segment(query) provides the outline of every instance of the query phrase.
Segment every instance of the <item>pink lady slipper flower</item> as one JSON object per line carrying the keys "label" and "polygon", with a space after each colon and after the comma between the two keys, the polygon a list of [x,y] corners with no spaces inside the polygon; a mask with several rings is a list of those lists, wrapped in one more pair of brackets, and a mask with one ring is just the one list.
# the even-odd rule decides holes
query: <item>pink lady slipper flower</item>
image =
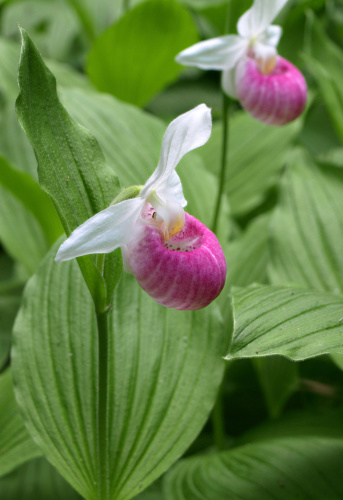
{"label": "pink lady slipper flower", "polygon": [[143,289],[155,300],[162,305],[182,310],[193,310],[205,307],[218,296],[224,285],[226,274],[226,261],[220,245],[215,235],[197,219],[184,212],[183,208],[187,203],[184,197],[181,182],[175,170],[176,166],[185,154],[207,142],[211,133],[211,110],[202,104],[177,118],[168,127],[162,142],[160,159],[156,169],[144,186],[138,188],[139,195],[131,199],[125,198],[125,190],[122,194],[125,199],[110,206],[92,217],[73,231],[69,238],[61,245],[55,259],[58,262],[93,253],[109,253],[121,246],[126,269],[132,272]]}
{"label": "pink lady slipper flower", "polygon": [[238,35],[227,35],[201,42],[192,46],[178,54],[176,61],[185,65],[195,66],[204,69],[213,69],[222,70],[222,88],[225,93],[234,98],[238,98],[244,109],[256,119],[265,123],[275,125],[283,125],[297,118],[303,110],[306,102],[307,88],[305,80],[300,71],[289,62],[277,55],[276,48],[282,33],[282,27],[270,24],[284,6],[288,0],[254,0],[252,7],[239,18],[237,25]]}

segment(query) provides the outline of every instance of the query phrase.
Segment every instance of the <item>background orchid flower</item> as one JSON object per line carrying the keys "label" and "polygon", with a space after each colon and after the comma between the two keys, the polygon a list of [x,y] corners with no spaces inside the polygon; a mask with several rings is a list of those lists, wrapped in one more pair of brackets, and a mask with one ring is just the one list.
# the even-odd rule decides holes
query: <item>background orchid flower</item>
{"label": "background orchid flower", "polygon": [[282,27],[270,24],[288,0],[254,0],[252,7],[239,18],[237,26],[238,35],[228,35],[215,38],[195,44],[178,54],[176,61],[185,65],[195,66],[204,69],[213,69],[222,70],[222,88],[227,95],[239,99],[243,107],[255,118],[265,123],[277,125],[282,125],[297,118],[305,106],[307,94],[307,87],[303,76],[300,71],[291,64],[278,56],[276,48],[282,33]]}
{"label": "background orchid flower", "polygon": [[185,213],[183,208],[187,203],[184,197],[181,182],[175,168],[183,156],[190,151],[206,143],[211,133],[211,110],[202,104],[177,118],[168,127],[162,142],[160,159],[156,169],[140,190],[138,197],[121,201],[112,205],[89,219],[73,231],[69,237],[60,247],[55,259],[58,262],[93,253],[108,253],[121,246],[126,263],[146,292],[163,305],[177,309],[198,309],[204,307],[217,297],[224,285],[226,273],[226,264],[224,254],[216,237],[211,231],[194,218]]}

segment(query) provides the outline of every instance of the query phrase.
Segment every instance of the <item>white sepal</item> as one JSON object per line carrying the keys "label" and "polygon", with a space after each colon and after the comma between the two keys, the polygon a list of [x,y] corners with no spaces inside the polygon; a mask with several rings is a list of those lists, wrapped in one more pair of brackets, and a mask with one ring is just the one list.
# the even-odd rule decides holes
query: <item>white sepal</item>
{"label": "white sepal", "polygon": [[248,45],[247,40],[243,39],[239,36],[235,35],[227,35],[225,36],[219,37],[200,42],[184,50],[176,56],[176,61],[181,64],[198,67],[202,69],[212,69],[221,70],[234,67],[242,55],[246,52]]}
{"label": "white sepal", "polygon": [[237,24],[237,30],[240,36],[250,39],[261,35],[269,26],[287,2],[289,0],[254,0],[252,7],[241,16]]}
{"label": "white sepal", "polygon": [[95,215],[86,221],[72,232],[68,239],[61,245],[54,261],[59,262],[72,259],[84,255],[99,253],[108,253],[125,244],[131,239],[134,233],[137,220],[146,202],[140,198],[136,198],[123,201],[119,204],[113,205]]}
{"label": "white sepal", "polygon": [[205,104],[201,104],[190,111],[183,114],[171,122],[167,129],[162,142],[160,160],[156,169],[144,186],[139,196],[147,198],[152,191],[158,190],[159,186],[163,188],[182,157],[192,150],[201,146],[207,142],[210,136],[212,124],[211,121],[211,111]]}

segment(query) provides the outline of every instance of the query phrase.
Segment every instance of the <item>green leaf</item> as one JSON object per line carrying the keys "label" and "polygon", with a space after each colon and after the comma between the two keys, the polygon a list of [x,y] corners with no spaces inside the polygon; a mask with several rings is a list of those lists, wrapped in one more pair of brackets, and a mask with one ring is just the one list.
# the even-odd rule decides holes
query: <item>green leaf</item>
{"label": "green leaf", "polygon": [[257,357],[277,354],[285,356],[295,360],[300,360],[327,353],[343,353],[343,319],[342,314],[343,298],[329,293],[306,290],[298,288],[287,288],[272,286],[252,286],[245,289],[233,289],[232,294],[234,321],[234,330],[232,344],[226,359],[245,357]]}
{"label": "green leaf", "polygon": [[[98,140],[109,165],[113,166],[122,186],[144,184],[155,169],[159,159],[162,140],[167,124],[145,112],[130,105],[121,102],[110,96],[78,89],[64,89],[61,93],[61,99],[73,118],[91,131]],[[186,210],[208,226],[212,223],[214,207],[214,201],[217,191],[217,180],[215,176],[206,170],[198,153],[201,148],[186,155],[177,168],[182,182],[185,196],[188,202]],[[219,234],[223,242],[227,242],[230,225],[227,202],[223,204],[223,212],[220,223]]]}
{"label": "green leaf", "polygon": [[[44,63],[34,45],[26,33],[22,29],[22,50],[19,69],[19,81],[20,93],[16,103],[19,120],[34,148],[38,163],[39,182],[51,197],[67,235],[86,220],[109,205],[118,192],[118,180],[106,163],[97,141],[90,133],[72,120],[60,103],[56,91],[56,80]],[[109,302],[113,287],[113,281],[105,277],[108,287],[107,291],[105,281],[96,266],[94,257],[87,256],[77,259],[90,291],[96,303],[97,310],[103,310]],[[106,255],[106,260],[113,270],[119,262],[119,250]]]}
{"label": "green leaf", "polygon": [[298,366],[294,363],[285,358],[278,356],[272,356],[264,358],[258,358],[253,361],[266,402],[269,414],[273,418],[279,416],[285,404],[290,396],[298,387]]}
{"label": "green leaf", "polygon": [[[267,191],[276,184],[289,152],[289,148],[302,125],[302,121],[298,120],[282,128],[267,126],[253,119],[245,113],[238,112],[233,115],[230,125],[230,137],[225,190],[229,198],[232,214],[239,217],[250,211],[263,202]],[[221,125],[213,126],[212,136],[209,141],[200,151],[206,165],[209,170],[219,173],[222,136]]]}
{"label": "green leaf", "polygon": [[[108,461],[106,465],[110,482],[110,499],[131,499],[166,470],[187,448],[202,428],[213,405],[223,373],[222,355],[225,342],[217,307],[213,306],[197,312],[180,312],[161,307],[142,291],[132,276],[124,273],[115,291],[109,316],[110,336],[108,403],[109,426],[108,431]],[[37,272],[28,283],[14,330],[13,365],[17,395],[28,428],[48,459],[82,496],[88,499],[98,499],[98,450],[97,446],[98,376],[97,334],[95,314],[86,288],[78,267],[74,261],[58,264],[53,262],[56,245],[47,256]]]}
{"label": "green leaf", "polygon": [[17,467],[21,464],[42,454],[34,443],[25,428],[21,417],[19,413],[19,409],[15,400],[13,391],[12,376],[11,370],[9,368],[6,372],[0,375],[0,476],[6,474]]}
{"label": "green leaf", "polygon": [[148,0],[127,12],[122,18],[104,32],[95,42],[89,54],[87,69],[90,79],[99,90],[110,93],[123,100],[141,106],[145,104],[168,84],[177,79],[183,68],[174,61],[175,56],[182,50],[198,41],[196,29],[191,16],[188,11],[174,0]]}
{"label": "green leaf", "polygon": [[35,217],[24,206],[22,202],[8,191],[0,186],[0,239],[2,244],[12,258],[23,265],[28,275],[32,274],[47,251],[49,246],[41,227]]}
{"label": "green leaf", "polygon": [[229,243],[227,253],[229,257],[230,264],[230,268],[227,279],[226,286],[246,286],[254,282],[263,283],[267,283],[267,265],[270,259],[268,241],[269,237],[270,215],[266,214],[258,217],[253,220],[244,232],[231,242]]}
{"label": "green leaf", "polygon": [[238,499],[251,500],[261,499],[266,500],[287,500],[291,499],[316,500],[321,499],[340,500],[343,486],[343,479],[340,471],[343,454],[343,441],[336,439],[309,437],[305,438],[289,438],[249,444],[226,452],[183,460],[172,469],[167,475],[164,482],[165,500],[203,500],[207,499],[216,500]]}
{"label": "green leaf", "polygon": [[0,157],[0,185],[8,191],[22,203],[25,208],[32,214],[41,227],[48,244],[52,244],[62,233],[62,228],[55,210],[47,194],[42,190],[37,182],[33,180],[31,176],[12,167],[5,158]]}
{"label": "green leaf", "polygon": [[21,300],[21,287],[14,287],[11,291],[5,290],[0,292],[0,373],[9,358],[9,354],[11,342],[11,333],[15,317],[19,308]]}
{"label": "green leaf", "polygon": [[81,500],[81,497],[73,490],[50,464],[43,458],[37,458],[26,463],[8,475],[0,479],[0,490],[3,496],[7,500],[16,500],[20,499],[31,500],[45,500],[49,499],[60,500]]}
{"label": "green leaf", "polygon": [[343,77],[343,50],[328,38],[319,22],[309,13],[309,18],[311,21],[311,44],[310,49],[303,56],[306,63],[307,67],[316,80],[321,91],[322,97],[330,114],[339,137],[343,140],[343,94],[340,82]]}
{"label": "green leaf", "polygon": [[296,150],[290,159],[290,164],[282,183],[280,204],[276,210],[272,221],[271,236],[271,265],[269,269],[271,281],[276,284],[294,283],[311,288],[339,293],[343,293],[343,256],[342,252],[343,238],[343,201],[342,197],[343,183],[343,169],[329,166],[318,167],[304,151]]}
{"label": "green leaf", "polygon": [[311,408],[304,410],[293,411],[286,413],[280,418],[273,420],[266,421],[259,425],[249,430],[242,435],[238,439],[239,444],[246,444],[254,442],[291,437],[296,437],[301,438],[307,436],[326,437],[343,439],[343,414],[341,408],[333,409],[323,406],[320,408]]}

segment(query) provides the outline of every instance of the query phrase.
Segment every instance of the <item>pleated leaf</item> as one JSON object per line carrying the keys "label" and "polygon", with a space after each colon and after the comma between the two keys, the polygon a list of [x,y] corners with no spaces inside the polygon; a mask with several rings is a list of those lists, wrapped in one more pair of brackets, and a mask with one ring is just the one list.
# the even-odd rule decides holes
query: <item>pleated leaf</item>
{"label": "pleated leaf", "polygon": [[81,500],[81,498],[47,461],[42,457],[30,461],[19,467],[11,473],[0,479],[0,490],[5,500],[17,500],[21,499],[30,500],[45,500],[49,499],[60,500]]}
{"label": "pleated leaf", "polygon": [[193,20],[189,12],[175,0],[148,0],[130,10],[118,21],[106,30],[95,42],[89,54],[87,69],[90,79],[99,90],[109,93],[125,101],[141,106],[145,104],[168,84],[175,81],[184,68],[175,62],[175,57],[180,51],[197,42],[198,38],[197,31]]}
{"label": "pleated leaf", "polygon": [[[242,234],[228,245],[227,253],[229,265],[229,270],[224,292],[221,296],[221,302],[227,306],[227,297],[232,286],[247,286],[254,282],[267,283],[267,266],[270,260],[269,249],[269,236],[270,214],[265,214],[254,219]],[[269,414],[273,417],[278,416],[287,400],[297,387],[298,377],[297,365],[279,356],[255,359],[254,366],[266,403]]]}
{"label": "pleated leaf", "polygon": [[272,282],[276,284],[295,283],[315,289],[331,291],[337,293],[343,293],[343,201],[342,197],[343,183],[343,168],[328,166],[318,167],[304,151],[298,150],[291,157],[289,167],[284,177],[281,190],[281,199],[272,221],[271,238],[271,253],[272,263],[269,270]]}
{"label": "pleated leaf", "polygon": [[11,336],[14,320],[20,305],[21,299],[21,287],[15,286],[9,287],[11,286],[6,287],[6,283],[1,282],[2,289],[0,292],[0,373],[9,359],[9,354],[11,343]]}
{"label": "pleated leaf", "polygon": [[[17,111],[19,120],[33,146],[38,162],[38,171],[40,183],[52,199],[67,235],[84,221],[108,206],[117,194],[119,187],[117,178],[107,165],[97,142],[91,134],[73,121],[60,103],[56,91],[56,80],[44,63],[36,48],[24,30],[22,30],[22,49],[19,70],[19,82],[20,92],[17,102]],[[77,259],[99,310],[103,310],[108,302],[115,283],[113,271],[111,278],[105,274],[105,281],[96,267],[94,258],[87,256]],[[115,268],[119,257],[117,251],[106,256],[106,262]]]}
{"label": "pleated leaf", "polygon": [[[161,307],[142,291],[132,276],[123,274],[115,293],[109,315],[110,337],[108,404],[109,427],[106,472],[110,482],[110,499],[128,499],[137,494],[169,467],[187,448],[202,428],[214,402],[223,371],[222,356],[224,347],[221,324],[216,307],[210,307],[198,312],[180,312]],[[96,322],[91,300],[75,261],[59,264],[52,262],[56,246],[47,256],[37,272],[28,283],[24,296],[23,304],[14,328],[13,364],[17,397],[30,432],[48,459],[82,496],[88,499],[108,500],[98,495],[98,451],[97,444],[98,378],[97,337]]]}
{"label": "pleated leaf", "polygon": [[343,138],[343,94],[340,82],[343,77],[343,71],[342,67],[343,61],[343,50],[331,40],[326,34],[320,22],[312,16],[311,23],[312,32],[311,33],[311,51],[303,55],[307,68],[315,79],[317,83],[326,106],[338,135],[342,142]]}
{"label": "pleated leaf", "polygon": [[[12,380],[12,374],[10,368],[0,376],[0,476],[3,476],[30,459],[42,454],[30,436],[25,428],[16,402],[14,396]],[[1,495],[3,495],[3,491],[0,486]],[[4,500],[7,497],[3,496]]]}
{"label": "pleated leaf", "polygon": [[[232,116],[230,124],[230,140],[225,190],[229,198],[232,213],[238,216],[243,215],[253,209],[264,201],[267,191],[276,184],[286,160],[291,143],[301,129],[302,121],[298,120],[287,126],[280,128],[267,126],[253,119],[245,113],[238,112]],[[209,141],[200,151],[208,169],[219,174],[222,134],[221,126],[215,126]]]}
{"label": "pleated leaf", "polygon": [[341,462],[343,458],[343,443],[341,439],[320,438],[311,436],[302,438],[289,438],[249,444],[235,449],[217,454],[191,458],[180,462],[167,475],[164,482],[165,500],[226,500],[231,499],[258,500],[288,500],[298,498],[302,500],[316,500],[321,499],[340,500],[343,486],[343,478],[341,472]]}
{"label": "pleated leaf", "polygon": [[271,286],[253,286],[243,289],[233,289],[232,294],[234,321],[234,330],[232,343],[226,358],[267,356],[277,354],[283,355],[295,360],[299,360],[327,353],[343,353],[343,297],[327,293],[313,291],[297,288],[291,288]]}

